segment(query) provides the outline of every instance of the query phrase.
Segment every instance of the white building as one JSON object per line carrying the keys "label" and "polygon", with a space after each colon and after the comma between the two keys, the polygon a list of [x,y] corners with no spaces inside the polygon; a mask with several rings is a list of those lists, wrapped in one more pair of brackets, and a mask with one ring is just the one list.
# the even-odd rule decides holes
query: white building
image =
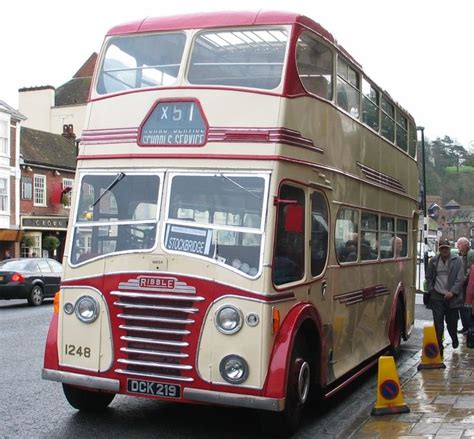
{"label": "white building", "polygon": [[25,116],[0,99],[0,260],[4,255],[6,250],[9,250],[12,256],[19,256],[19,243],[21,236],[19,227],[20,217],[20,127],[25,120]]}
{"label": "white building", "polygon": [[22,88],[19,91],[19,111],[27,117],[27,121],[24,124],[25,127],[57,134],[62,134],[64,131],[64,126],[68,126],[72,125],[74,134],[80,138],[85,118],[86,108],[94,68],[98,56],[94,52],[76,73],[71,80],[57,88],[50,85],[36,87]]}

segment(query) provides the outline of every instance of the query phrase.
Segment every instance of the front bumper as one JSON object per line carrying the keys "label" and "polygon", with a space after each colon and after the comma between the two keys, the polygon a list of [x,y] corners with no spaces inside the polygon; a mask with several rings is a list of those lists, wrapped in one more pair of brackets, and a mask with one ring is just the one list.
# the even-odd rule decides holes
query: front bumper
{"label": "front bumper", "polygon": [[[194,401],[204,403],[229,406],[250,408],[271,411],[282,411],[285,406],[285,398],[279,399],[253,396],[188,388],[184,388],[183,393],[183,398],[190,402]],[[54,370],[43,368],[42,373],[42,378],[48,380],[64,383],[97,390],[103,390],[119,394],[121,381],[107,378],[96,377],[73,373]]]}
{"label": "front bumper", "polygon": [[118,393],[120,389],[120,381],[112,379],[90,376],[68,372],[54,370],[43,368],[42,373],[42,379],[49,380],[98,390],[103,390]]}

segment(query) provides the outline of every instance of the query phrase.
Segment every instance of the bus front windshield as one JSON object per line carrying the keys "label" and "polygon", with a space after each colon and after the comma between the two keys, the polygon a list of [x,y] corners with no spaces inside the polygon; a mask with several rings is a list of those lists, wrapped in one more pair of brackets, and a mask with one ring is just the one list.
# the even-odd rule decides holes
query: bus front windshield
{"label": "bus front windshield", "polygon": [[240,175],[219,173],[212,175],[174,175],[171,180],[170,197],[164,240],[164,248],[171,252],[185,253],[191,256],[213,259],[217,263],[246,276],[256,277],[261,270],[261,251],[268,179],[266,176]]}
{"label": "bus front windshield", "polygon": [[78,264],[93,258],[112,253],[128,251],[144,251],[149,250],[155,246],[157,230],[158,212],[158,202],[162,177],[158,175],[128,174],[121,172],[114,174],[102,174],[84,175],[81,181],[77,211],[74,227],[74,235],[71,253],[71,264]]}
{"label": "bus front windshield", "polygon": [[188,71],[185,78],[188,83],[195,85],[211,85],[254,88],[271,90],[279,86],[281,82],[288,40],[288,29],[279,27],[254,27],[203,31],[195,34],[189,55],[185,50],[186,38],[193,38],[193,32],[187,31],[119,36],[109,39],[106,46],[97,83],[97,93],[102,94],[115,93],[127,90],[151,87],[164,87],[179,84],[179,74],[182,66],[188,65],[186,57],[190,59]]}

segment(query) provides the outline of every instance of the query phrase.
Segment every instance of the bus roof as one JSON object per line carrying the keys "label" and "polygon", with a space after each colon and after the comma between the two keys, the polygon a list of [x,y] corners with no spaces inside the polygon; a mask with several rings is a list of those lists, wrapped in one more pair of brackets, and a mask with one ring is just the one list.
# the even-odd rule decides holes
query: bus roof
{"label": "bus roof", "polygon": [[139,33],[159,31],[167,31],[187,29],[203,29],[208,28],[263,25],[302,24],[310,28],[334,44],[336,44],[334,37],[320,25],[307,17],[296,13],[276,11],[248,11],[232,12],[220,12],[200,13],[150,18],[148,17],[142,20],[126,23],[113,27],[107,34],[108,36],[132,33]]}
{"label": "bus roof", "polygon": [[[135,33],[143,33],[163,31],[172,31],[190,29],[200,29],[233,27],[263,25],[288,25],[299,24],[312,30],[328,41],[348,59],[363,71],[362,65],[354,59],[350,53],[342,46],[340,45],[331,33],[318,23],[307,17],[298,13],[279,11],[233,11],[198,13],[168,16],[158,17],[147,17],[141,20],[125,23],[115,26],[107,32],[107,36],[113,36],[130,34]],[[395,103],[413,120],[412,116],[395,101],[385,89],[384,92]]]}

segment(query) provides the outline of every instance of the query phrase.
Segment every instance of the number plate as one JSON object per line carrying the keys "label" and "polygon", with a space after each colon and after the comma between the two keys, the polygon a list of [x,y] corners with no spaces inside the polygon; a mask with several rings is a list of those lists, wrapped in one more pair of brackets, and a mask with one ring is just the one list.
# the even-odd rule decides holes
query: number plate
{"label": "number plate", "polygon": [[176,398],[180,398],[181,394],[181,389],[179,385],[163,383],[152,382],[132,379],[127,379],[127,391],[135,393],[144,394],[162,397]]}

